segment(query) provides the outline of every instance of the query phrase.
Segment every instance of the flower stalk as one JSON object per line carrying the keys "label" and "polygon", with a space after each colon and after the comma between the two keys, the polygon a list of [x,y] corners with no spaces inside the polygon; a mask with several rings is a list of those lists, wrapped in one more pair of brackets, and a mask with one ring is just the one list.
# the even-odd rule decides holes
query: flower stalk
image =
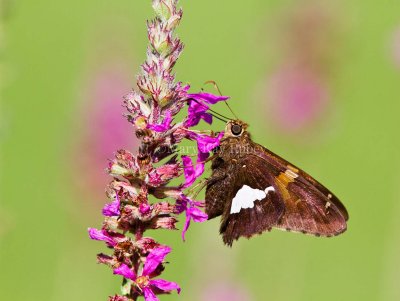
{"label": "flower stalk", "polygon": [[[103,241],[113,251],[113,255],[97,254],[98,262],[107,265],[112,268],[114,274],[123,276],[122,294],[109,297],[110,301],[121,301],[136,300],[142,295],[146,301],[157,301],[159,295],[181,290],[178,284],[158,278],[164,270],[164,260],[172,249],[144,235],[147,229],[160,229],[175,230],[178,216],[184,212],[186,219],[182,233],[183,240],[191,222],[203,222],[207,220],[207,216],[200,208],[204,206],[203,202],[193,200],[184,192],[203,174],[205,161],[209,156],[210,151],[219,145],[223,134],[211,135],[189,129],[203,120],[211,125],[213,116],[208,112],[211,105],[221,101],[227,101],[227,97],[204,93],[188,94],[189,86],[176,81],[172,70],[183,49],[183,43],[173,34],[182,17],[182,9],[177,7],[177,0],[153,0],[152,4],[156,17],[147,23],[149,44],[147,50],[147,57],[137,78],[137,89],[124,96],[124,105],[127,111],[126,116],[133,127],[140,142],[138,153],[134,154],[126,150],[118,150],[114,159],[110,161],[107,171],[113,179],[106,188],[106,193],[111,202],[103,207],[104,221],[101,230],[89,228],[89,235],[91,239]],[[196,141],[198,150],[195,166],[190,156],[177,154],[177,145],[184,139]],[[176,115],[187,105],[188,115],[180,122],[175,121]],[[185,176],[185,182],[177,186],[169,186],[170,180]]]}

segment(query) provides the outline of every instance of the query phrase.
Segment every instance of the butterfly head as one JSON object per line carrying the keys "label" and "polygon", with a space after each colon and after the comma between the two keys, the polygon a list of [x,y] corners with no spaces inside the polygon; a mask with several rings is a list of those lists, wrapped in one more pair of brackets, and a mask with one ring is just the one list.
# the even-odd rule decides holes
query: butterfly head
{"label": "butterfly head", "polygon": [[237,120],[230,120],[227,124],[225,128],[225,133],[224,138],[231,137],[238,137],[242,136],[243,133],[245,133],[248,126],[246,123],[240,120],[236,119]]}

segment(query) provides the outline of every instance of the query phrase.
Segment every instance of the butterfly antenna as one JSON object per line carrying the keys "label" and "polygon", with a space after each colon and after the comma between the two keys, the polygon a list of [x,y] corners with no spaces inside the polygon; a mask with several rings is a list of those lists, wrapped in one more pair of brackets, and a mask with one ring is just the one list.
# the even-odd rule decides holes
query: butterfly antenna
{"label": "butterfly antenna", "polygon": [[221,118],[211,113],[210,113],[213,117],[225,123],[229,122],[228,121]]}
{"label": "butterfly antenna", "polygon": [[[220,90],[218,85],[215,81],[211,80],[210,81],[206,81],[205,84],[212,84],[214,87],[218,92],[221,97],[222,95],[221,90]],[[224,101],[228,108],[237,120],[238,119],[239,119],[235,113],[233,111],[226,100]]]}

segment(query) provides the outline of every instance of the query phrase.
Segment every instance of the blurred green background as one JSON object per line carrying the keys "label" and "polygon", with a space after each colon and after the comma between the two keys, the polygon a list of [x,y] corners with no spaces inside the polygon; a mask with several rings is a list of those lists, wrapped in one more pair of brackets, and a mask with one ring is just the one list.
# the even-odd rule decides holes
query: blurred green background
{"label": "blurred green background", "polygon": [[[346,0],[339,1],[253,0],[243,1],[213,0],[191,1],[183,0],[184,18],[178,32],[186,47],[176,67],[177,79],[192,84],[193,91],[199,90],[205,81],[212,79],[218,82],[223,93],[231,96],[231,106],[243,120],[250,122],[254,139],[320,179],[342,199],[350,213],[348,232],[331,240],[276,231],[236,243],[232,249],[224,247],[218,233],[218,220],[192,226],[183,244],[179,232],[154,231],[154,236],[173,247],[164,278],[179,282],[183,288],[182,296],[162,296],[160,300],[272,300],[276,301],[297,300],[400,300],[400,221],[400,158],[399,154],[400,72],[400,8],[398,1]],[[96,254],[105,250],[102,243],[90,241],[87,236],[86,227],[99,227],[102,220],[101,209],[106,200],[103,192],[107,179],[103,171],[114,150],[121,147],[135,148],[134,135],[122,117],[121,97],[135,86],[135,75],[145,58],[146,40],[145,20],[153,17],[149,0],[85,0],[54,1],[46,0],[1,0],[0,49],[0,83],[1,91],[0,124],[1,161],[0,212],[0,300],[102,300],[119,291],[120,280],[107,267],[96,265]],[[215,121],[212,129],[221,130],[224,125]],[[218,112],[229,114],[225,106],[218,105]]]}

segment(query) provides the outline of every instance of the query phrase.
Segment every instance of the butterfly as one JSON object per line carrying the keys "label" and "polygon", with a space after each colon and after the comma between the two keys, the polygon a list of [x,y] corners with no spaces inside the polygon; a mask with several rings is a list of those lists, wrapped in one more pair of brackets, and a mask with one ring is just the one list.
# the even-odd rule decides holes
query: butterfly
{"label": "butterfly", "polygon": [[225,245],[232,246],[233,242],[241,237],[249,238],[256,234],[260,234],[273,228],[325,237],[335,236],[344,232],[347,227],[346,221],[349,217],[347,210],[335,195],[309,175],[257,143],[253,142],[247,128],[247,124],[239,120],[230,120],[227,124],[219,147],[214,150],[211,166],[212,173],[206,184],[205,210],[210,220],[221,215],[220,231]]}

